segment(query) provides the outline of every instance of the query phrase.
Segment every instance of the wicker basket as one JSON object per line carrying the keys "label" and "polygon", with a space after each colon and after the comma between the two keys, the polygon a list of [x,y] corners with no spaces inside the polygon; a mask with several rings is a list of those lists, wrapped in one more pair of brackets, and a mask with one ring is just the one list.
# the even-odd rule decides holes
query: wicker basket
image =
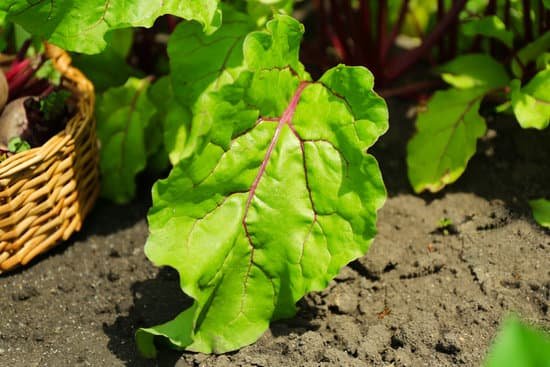
{"label": "wicker basket", "polygon": [[46,55],[51,59],[54,66],[62,74],[64,86],[73,92],[77,100],[77,106],[75,114],[66,125],[65,129],[54,136],[43,145],[15,155],[0,163],[0,273],[28,263],[35,257],[51,248],[80,229],[84,218],[93,205],[99,193],[98,148],[93,117],[94,101],[94,93],[93,86],[80,71],[71,66],[71,59],[67,53],[52,45],[46,45]]}

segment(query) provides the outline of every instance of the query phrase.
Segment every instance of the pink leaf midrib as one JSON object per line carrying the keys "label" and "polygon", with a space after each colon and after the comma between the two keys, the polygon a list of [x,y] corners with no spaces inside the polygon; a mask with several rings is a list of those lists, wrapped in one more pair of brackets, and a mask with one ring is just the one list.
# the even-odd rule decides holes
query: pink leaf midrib
{"label": "pink leaf midrib", "polygon": [[245,220],[253,198],[260,181],[264,174],[274,148],[276,145],[283,127],[290,124],[303,90],[311,83],[307,82],[301,82],[298,87],[285,111],[283,113],[276,128],[272,139],[256,176],[250,188],[243,217],[243,225],[247,231],[247,229]]}
{"label": "pink leaf midrib", "polygon": [[278,123],[273,136],[260,167],[260,168],[250,188],[242,220],[242,225],[250,247],[250,257],[247,270],[244,279],[243,295],[241,301],[239,314],[243,312],[244,301],[251,269],[254,262],[254,252],[255,248],[247,225],[246,220],[250,207],[253,198],[260,181],[264,174],[274,148],[276,145],[283,127],[288,124],[292,129],[291,121],[303,91],[310,83],[302,81],[299,85],[292,98],[288,106],[283,113]]}

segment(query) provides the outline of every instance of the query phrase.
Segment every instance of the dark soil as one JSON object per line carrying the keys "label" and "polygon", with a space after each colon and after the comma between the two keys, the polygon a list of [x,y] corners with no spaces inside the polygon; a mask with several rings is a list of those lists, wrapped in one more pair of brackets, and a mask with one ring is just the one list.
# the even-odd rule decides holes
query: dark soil
{"label": "dark soil", "polygon": [[[179,291],[177,274],[169,269],[156,269],[145,259],[142,249],[147,236],[146,211],[149,204],[147,184],[142,184],[140,198],[128,206],[118,207],[103,201],[98,203],[82,232],[26,269],[0,277],[0,362],[4,366],[305,366],[479,366],[503,318],[512,312],[539,326],[550,327],[550,236],[531,219],[527,199],[550,195],[550,132],[521,131],[513,122],[501,120],[490,123],[489,137],[480,142],[478,152],[462,178],[442,194],[418,196],[412,194],[406,179],[405,142],[412,130],[412,122],[404,118],[407,109],[401,104],[392,103],[391,130],[375,148],[374,154],[379,158],[389,192],[388,202],[380,212],[378,237],[367,255],[346,267],[324,292],[309,295],[299,303],[300,311],[294,319],[275,323],[256,344],[226,355],[213,356],[162,350],[158,362],[138,358],[133,339],[136,328],[169,320],[190,303]],[[453,224],[446,232],[437,227],[441,218],[450,218]]]}

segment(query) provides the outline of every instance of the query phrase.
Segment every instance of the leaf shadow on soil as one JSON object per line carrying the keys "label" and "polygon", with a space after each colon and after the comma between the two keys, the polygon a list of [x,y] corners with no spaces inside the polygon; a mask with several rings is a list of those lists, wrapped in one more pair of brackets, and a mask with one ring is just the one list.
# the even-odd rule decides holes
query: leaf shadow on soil
{"label": "leaf shadow on soil", "polygon": [[[192,299],[182,293],[179,284],[179,278],[177,272],[170,268],[166,267],[161,269],[155,278],[136,282],[132,286],[133,303],[127,314],[119,315],[112,324],[103,324],[103,330],[109,338],[108,347],[111,352],[127,366],[174,366],[185,352],[172,349],[168,346],[161,343],[157,345],[159,349],[157,360],[148,360],[141,357],[136,348],[134,336],[137,328],[156,325],[170,320],[192,304]],[[312,322],[319,318],[320,309],[306,299],[302,299],[297,303],[298,311],[296,316],[290,319],[273,322],[270,326],[270,332],[274,337],[292,334],[300,335],[308,331],[314,331],[320,327]],[[238,352],[236,351],[225,354],[230,355]],[[161,337],[156,341],[162,341]]]}
{"label": "leaf shadow on soil", "polygon": [[78,233],[74,239],[84,240],[88,235],[106,235],[118,232],[123,229],[131,227],[136,223],[146,217],[148,210],[151,206],[152,201],[151,196],[151,189],[155,181],[158,177],[143,174],[138,177],[135,197],[131,202],[122,205],[114,203],[106,199],[99,198],[94,207],[86,219],[86,224],[85,231]]}
{"label": "leaf shadow on soil", "polygon": [[174,366],[179,359],[182,353],[168,348],[162,348],[162,353],[159,353],[159,359],[155,361],[142,358],[137,351],[134,340],[135,333],[139,327],[146,327],[156,325],[170,320],[192,304],[192,300],[181,292],[178,275],[176,271],[170,268],[162,268],[155,278],[136,282],[132,286],[133,303],[127,314],[123,313],[111,324],[104,324],[103,329],[109,338],[108,349],[128,366]]}

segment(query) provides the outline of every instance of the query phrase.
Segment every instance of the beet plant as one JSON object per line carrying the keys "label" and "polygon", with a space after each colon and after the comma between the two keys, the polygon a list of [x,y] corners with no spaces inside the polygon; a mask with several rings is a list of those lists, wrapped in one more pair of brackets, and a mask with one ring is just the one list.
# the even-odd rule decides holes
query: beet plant
{"label": "beet plant", "polygon": [[[367,150],[388,128],[388,114],[385,102],[373,91],[374,77],[366,68],[337,65],[314,81],[300,61],[299,55],[304,26],[286,14],[292,3],[255,1],[218,4],[216,0],[162,2],[135,1],[118,4],[98,1],[79,3],[10,1],[0,8],[14,22],[32,34],[76,52],[75,62],[100,80],[97,104],[98,134],[102,143],[101,164],[104,195],[122,204],[135,196],[135,176],[146,168],[160,171],[172,165],[170,175],[153,186],[153,205],[149,213],[150,235],[144,251],[157,266],[171,266],[179,272],[182,291],[194,299],[193,305],[170,322],[137,331],[137,343],[144,356],[155,356],[154,336],[163,336],[178,348],[209,353],[232,351],[257,340],[273,320],[294,316],[297,301],[310,291],[323,289],[345,264],[365,254],[375,235],[377,210],[383,205],[386,194],[378,164]],[[124,62],[136,58],[141,65],[152,60],[139,59],[140,50],[132,49],[125,26],[152,26],[154,19],[165,12],[187,20],[165,17],[155,38],[168,39],[169,73],[154,72],[155,76],[145,76],[142,67]],[[96,66],[104,63],[105,72]]]}
{"label": "beet plant", "polygon": [[210,128],[197,137],[196,148],[176,165],[168,178],[157,183],[153,190],[153,205],[149,217],[151,233],[145,249],[148,257],[157,265],[169,265],[179,271],[183,290],[195,300],[194,305],[168,324],[140,331],[138,335],[143,350],[148,350],[146,333],[165,335],[176,345],[195,351],[218,353],[236,349],[254,341],[268,328],[269,321],[294,316],[296,302],[308,292],[323,289],[344,265],[365,253],[375,233],[376,211],[384,202],[385,190],[376,161],[364,151],[387,129],[387,112],[383,100],[373,93],[373,76],[364,68],[340,66],[329,70],[317,81],[312,81],[297,58],[302,29],[298,22],[287,16],[277,16],[267,24],[267,30],[249,33],[244,41],[242,65],[234,81],[223,86],[195,105],[196,113],[192,125],[205,129],[204,123],[212,124]]}

